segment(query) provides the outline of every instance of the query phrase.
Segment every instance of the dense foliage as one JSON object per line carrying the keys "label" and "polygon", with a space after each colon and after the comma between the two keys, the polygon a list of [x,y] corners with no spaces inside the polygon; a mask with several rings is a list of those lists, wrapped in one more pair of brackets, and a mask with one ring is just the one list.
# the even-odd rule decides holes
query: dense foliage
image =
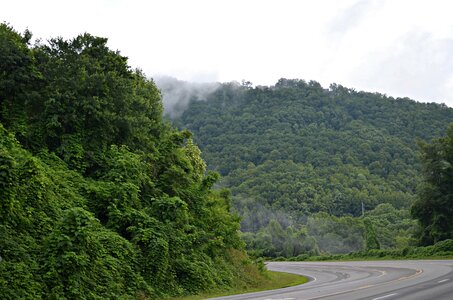
{"label": "dense foliage", "polygon": [[162,120],[162,104],[160,94],[154,83],[141,73],[130,69],[126,58],[108,48],[106,39],[84,34],[71,40],[53,39],[45,44],[30,45],[31,33],[19,34],[6,24],[0,24],[0,295],[1,299],[120,299],[138,298],[143,299],[197,292],[215,287],[227,287],[239,280],[246,285],[259,275],[244,253],[238,231],[239,218],[229,213],[231,195],[226,191],[213,191],[212,187],[218,179],[217,173],[205,173],[206,166],[189,132],[178,130]]}
{"label": "dense foliage", "polygon": [[314,255],[302,254],[296,257],[286,258],[280,257],[275,260],[303,261],[320,261],[327,260],[331,261],[336,260],[383,260],[406,259],[424,259],[428,258],[451,259],[453,256],[453,240],[447,239],[428,246],[413,246],[391,249],[376,249],[372,250],[351,252],[346,254],[334,254]]}
{"label": "dense foliage", "polygon": [[[358,92],[333,83],[327,90],[314,81],[280,79],[274,86],[266,87],[233,83],[223,84],[215,91],[205,96],[206,101],[192,101],[182,115],[174,120],[181,127],[191,130],[210,168],[224,175],[221,185],[232,189],[234,206],[242,217],[242,230],[246,232],[244,237],[250,247],[262,254],[271,256],[296,255],[305,251],[343,253],[365,249],[404,247],[415,242],[411,237],[416,225],[410,216],[409,209],[414,201],[416,188],[420,181],[421,166],[418,157],[417,139],[429,140],[442,135],[453,118],[453,110],[444,105],[418,103],[406,98],[393,98],[377,93]],[[295,242],[294,236],[307,236],[304,242]],[[277,227],[271,220],[277,221],[281,225],[284,235]],[[368,221],[361,219],[363,209]]]}
{"label": "dense foliage", "polygon": [[424,245],[427,245],[447,239],[453,239],[453,124],[448,129],[446,136],[434,140],[430,143],[421,142],[419,143],[422,150],[423,175],[423,180],[418,192],[419,196],[412,208],[412,214],[419,222],[421,226],[421,240]]}

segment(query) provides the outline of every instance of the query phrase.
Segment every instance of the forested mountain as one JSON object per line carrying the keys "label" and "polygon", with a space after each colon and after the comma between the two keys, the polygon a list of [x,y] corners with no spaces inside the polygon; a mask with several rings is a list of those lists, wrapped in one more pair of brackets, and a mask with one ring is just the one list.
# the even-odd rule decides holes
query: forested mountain
{"label": "forested mountain", "polygon": [[196,292],[236,284],[247,285],[261,276],[258,269],[248,260],[238,233],[239,219],[229,213],[230,193],[211,188],[219,178],[217,174],[205,172],[206,166],[189,132],[179,130],[163,120],[161,96],[156,86],[139,71],[130,70],[126,58],[106,46],[107,39],[84,34],[71,40],[53,39],[46,43],[30,44],[31,35],[27,30],[22,36],[5,23],[0,26],[0,299],[150,299]]}
{"label": "forested mountain", "polygon": [[[173,119],[179,127],[191,130],[210,169],[220,172],[223,177],[221,185],[232,189],[235,207],[242,217],[242,228],[249,246],[262,254],[291,256],[309,251],[345,252],[367,248],[367,232],[376,232],[378,243],[372,247],[401,247],[416,242],[409,237],[417,229],[408,211],[414,200],[416,188],[420,180],[421,172],[417,139],[428,140],[443,135],[449,123],[453,121],[453,110],[444,105],[418,103],[406,98],[394,98],[376,93],[359,92],[333,83],[327,90],[315,81],[281,79],[273,86],[253,87],[249,84],[227,83],[205,96],[205,101],[192,101],[180,117]],[[362,207],[369,222],[361,221]]]}

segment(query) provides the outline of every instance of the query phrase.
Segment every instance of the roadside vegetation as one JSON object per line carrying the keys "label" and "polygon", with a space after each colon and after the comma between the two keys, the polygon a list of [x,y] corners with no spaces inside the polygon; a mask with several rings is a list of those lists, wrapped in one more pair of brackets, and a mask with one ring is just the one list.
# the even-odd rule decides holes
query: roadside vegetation
{"label": "roadside vegetation", "polygon": [[402,249],[393,249],[383,250],[379,249],[365,251],[353,252],[345,254],[334,254],[312,255],[303,254],[298,256],[289,258],[279,257],[272,259],[275,261],[330,261],[353,260],[374,260],[405,259],[403,260],[412,259],[453,259],[453,240],[450,239],[442,241],[430,246],[410,247],[406,247]]}
{"label": "roadside vegetation", "polygon": [[189,132],[178,130],[162,118],[163,108],[160,93],[152,80],[147,79],[141,71],[129,68],[126,58],[106,47],[107,39],[85,33],[70,40],[58,38],[32,44],[30,31],[20,34],[7,24],[0,24],[0,299],[152,299],[191,294],[213,289],[228,288],[241,283],[248,285],[250,278],[259,282],[262,271],[247,256],[239,234],[239,217],[230,213],[231,201],[229,191],[212,189],[219,177],[216,172],[206,172],[206,165]]}

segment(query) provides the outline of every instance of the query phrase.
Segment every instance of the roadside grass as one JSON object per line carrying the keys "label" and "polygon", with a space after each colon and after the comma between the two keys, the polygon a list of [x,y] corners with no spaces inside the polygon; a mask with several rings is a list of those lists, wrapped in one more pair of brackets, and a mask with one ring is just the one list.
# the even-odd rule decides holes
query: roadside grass
{"label": "roadside grass", "polygon": [[266,278],[265,278],[252,288],[248,287],[234,287],[228,290],[219,291],[219,290],[201,294],[197,295],[188,296],[184,297],[172,298],[170,299],[177,300],[194,300],[225,296],[231,295],[263,291],[276,289],[298,285],[306,283],[309,279],[303,276],[289,273],[267,271],[266,274],[267,274]]}

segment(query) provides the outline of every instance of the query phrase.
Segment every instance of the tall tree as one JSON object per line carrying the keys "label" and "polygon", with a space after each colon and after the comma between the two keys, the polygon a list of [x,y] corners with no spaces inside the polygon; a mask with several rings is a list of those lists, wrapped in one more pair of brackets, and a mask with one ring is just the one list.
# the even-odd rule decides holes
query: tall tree
{"label": "tall tree", "polygon": [[28,45],[32,34],[28,30],[22,35],[16,32],[13,28],[3,22],[0,26],[0,122],[14,131],[19,138],[24,134],[26,130],[25,125],[27,117],[25,107],[26,103],[30,102],[31,98],[36,96],[34,86],[40,76],[33,63],[33,57]]}
{"label": "tall tree", "polygon": [[421,226],[420,235],[420,242],[424,245],[432,244],[445,239],[453,238],[453,139],[453,124],[448,128],[446,136],[432,141],[431,143],[419,142],[422,153],[421,159],[423,164],[423,173],[424,179],[418,190],[418,198],[412,208],[412,214],[419,222]]}

